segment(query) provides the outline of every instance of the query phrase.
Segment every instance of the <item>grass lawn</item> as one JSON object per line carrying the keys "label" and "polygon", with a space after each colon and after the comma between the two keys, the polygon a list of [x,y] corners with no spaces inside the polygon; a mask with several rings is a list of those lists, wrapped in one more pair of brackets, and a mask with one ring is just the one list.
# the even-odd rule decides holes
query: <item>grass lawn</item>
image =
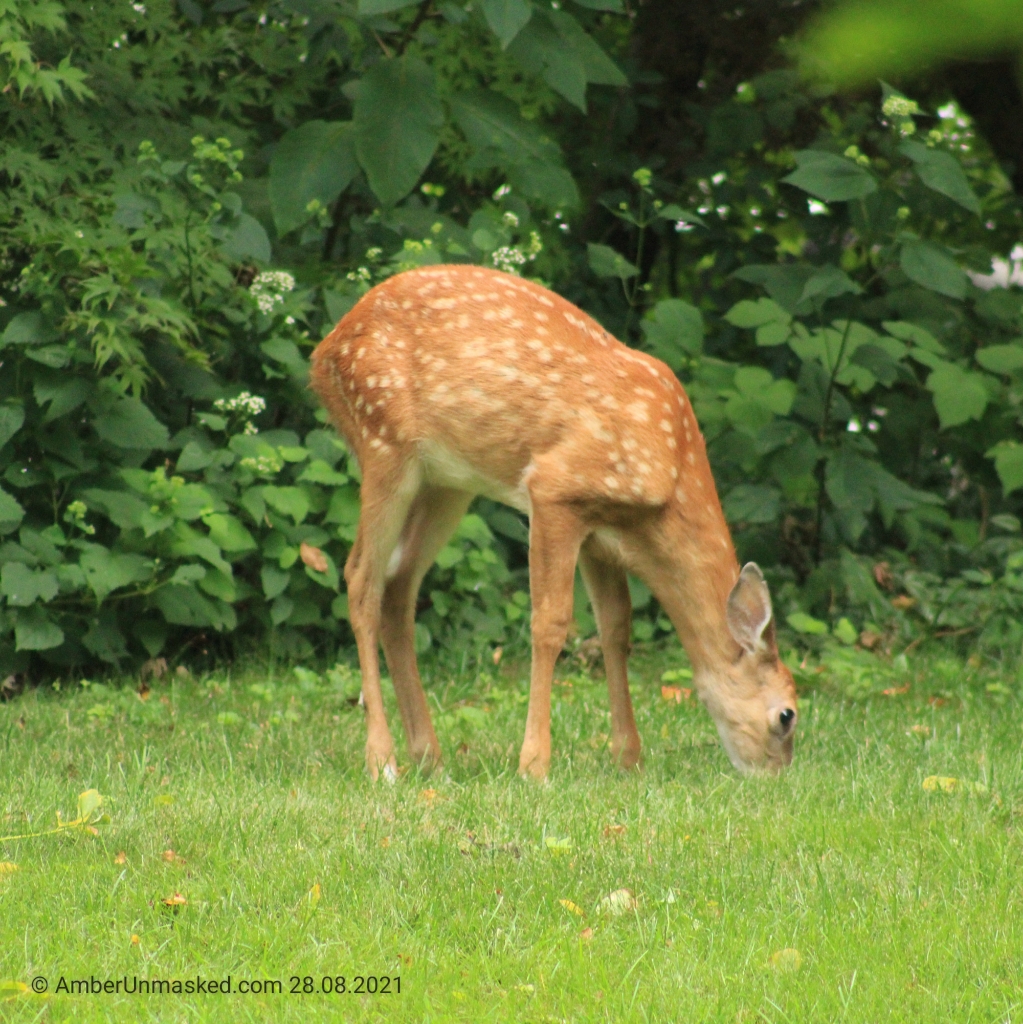
{"label": "grass lawn", "polygon": [[[133,684],[35,689],[0,706],[0,835],[38,831],[75,815],[77,794],[92,787],[104,795],[109,820],[95,829],[0,843],[0,994],[0,1019],[55,1021],[750,1021],[1014,1021],[1023,1015],[1023,847],[1017,822],[1023,799],[1019,704],[983,670],[932,655],[912,657],[892,686],[909,692],[845,702],[826,686],[803,687],[795,766],[781,778],[740,778],[730,769],[709,718],[694,700],[665,701],[659,684],[674,655],[641,651],[634,659],[634,694],[647,762],[643,774],[622,775],[609,764],[604,683],[566,667],[554,703],[554,767],[549,785],[522,782],[514,771],[526,713],[523,666],[503,666],[495,678],[459,679],[435,670],[429,682],[448,773],[427,779],[410,770],[394,786],[370,784],[362,772],[363,713],[349,701],[355,680],[252,670],[161,680],[143,702]],[[283,994],[62,994],[60,979],[226,979],[282,982]],[[47,980],[47,995],[15,994],[38,976]],[[947,792],[929,776],[959,780]]]}

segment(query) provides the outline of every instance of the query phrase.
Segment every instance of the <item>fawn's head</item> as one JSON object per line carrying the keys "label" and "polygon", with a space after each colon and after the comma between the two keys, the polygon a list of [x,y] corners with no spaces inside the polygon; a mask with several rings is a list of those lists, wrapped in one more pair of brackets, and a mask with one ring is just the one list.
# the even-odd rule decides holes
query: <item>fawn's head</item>
{"label": "fawn's head", "polygon": [[748,774],[759,770],[777,771],[791,763],[797,714],[795,685],[790,671],[780,660],[776,644],[772,609],[768,587],[756,563],[747,563],[728,597],[726,613],[728,630],[737,647],[731,662],[716,670],[707,670],[697,681],[701,697],[715,722],[727,754],[737,770]]}

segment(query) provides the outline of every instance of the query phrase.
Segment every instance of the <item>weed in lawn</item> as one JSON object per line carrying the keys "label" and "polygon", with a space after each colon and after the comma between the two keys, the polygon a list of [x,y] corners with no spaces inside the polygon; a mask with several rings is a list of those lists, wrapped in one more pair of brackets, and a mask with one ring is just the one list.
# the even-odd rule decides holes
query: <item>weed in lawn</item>
{"label": "weed in lawn", "polygon": [[[902,666],[880,664],[872,695],[854,703],[840,693],[848,670],[805,670],[797,761],[781,778],[740,778],[729,766],[709,718],[685,689],[675,656],[639,650],[633,687],[646,758],[644,773],[622,775],[609,762],[604,684],[579,670],[562,675],[554,703],[555,760],[549,785],[525,783],[514,774],[526,695],[522,667],[506,662],[473,679],[434,670],[428,684],[447,768],[428,778],[408,769],[394,786],[371,785],[362,773],[363,722],[351,671],[225,671],[203,678],[165,676],[141,696],[129,683],[29,690],[0,707],[0,835],[45,831],[90,788],[103,794],[107,823],[0,844],[0,980],[0,1019],[80,1022],[169,1020],[638,1021],[1003,1020],[1020,1000],[1023,778],[1014,676],[917,652]],[[63,994],[59,979],[135,979],[231,979],[233,994]],[[240,982],[280,980],[284,993],[239,994]],[[357,976],[391,980],[391,994],[355,992]],[[29,990],[36,976],[48,980],[45,996]]]}

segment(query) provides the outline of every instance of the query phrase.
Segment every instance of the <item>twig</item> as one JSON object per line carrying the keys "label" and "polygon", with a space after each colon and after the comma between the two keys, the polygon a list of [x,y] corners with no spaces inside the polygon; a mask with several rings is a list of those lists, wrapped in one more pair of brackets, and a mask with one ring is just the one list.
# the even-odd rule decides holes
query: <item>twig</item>
{"label": "twig", "polygon": [[433,0],[423,0],[419,7],[415,18],[406,30],[399,43],[395,55],[400,57],[414,37],[421,25],[429,15]]}

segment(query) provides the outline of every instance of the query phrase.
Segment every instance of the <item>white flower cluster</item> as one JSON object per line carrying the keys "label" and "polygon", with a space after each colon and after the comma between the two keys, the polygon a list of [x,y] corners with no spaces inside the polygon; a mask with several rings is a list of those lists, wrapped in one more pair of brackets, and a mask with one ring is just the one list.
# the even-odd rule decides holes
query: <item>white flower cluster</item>
{"label": "white flower cluster", "polygon": [[253,470],[256,473],[262,475],[274,475],[280,471],[283,465],[283,461],[275,455],[263,455],[256,457],[246,457],[240,460],[240,466]]}
{"label": "white flower cluster", "polygon": [[213,404],[216,409],[221,412],[241,412],[247,417],[253,417],[263,412],[267,406],[264,399],[247,391],[244,391],[232,399],[216,399]]}
{"label": "white flower cluster", "polygon": [[543,248],[542,242],[538,233],[534,230],[530,232],[530,239],[528,244],[524,246],[503,246],[495,250],[491,255],[492,262],[496,269],[508,273],[517,274],[520,267],[528,262],[532,262]]}
{"label": "white flower cluster", "polygon": [[1012,286],[1023,286],[1023,245],[1017,244],[1010,253],[1008,260],[997,258],[992,259],[992,273],[984,275],[967,270],[967,274],[976,286],[986,291],[996,288],[1008,288]]}
{"label": "white flower cluster", "polygon": [[255,297],[260,311],[266,315],[270,314],[278,303],[283,303],[285,294],[295,289],[295,279],[290,273],[283,271],[265,271],[256,276],[250,287],[250,293]]}

